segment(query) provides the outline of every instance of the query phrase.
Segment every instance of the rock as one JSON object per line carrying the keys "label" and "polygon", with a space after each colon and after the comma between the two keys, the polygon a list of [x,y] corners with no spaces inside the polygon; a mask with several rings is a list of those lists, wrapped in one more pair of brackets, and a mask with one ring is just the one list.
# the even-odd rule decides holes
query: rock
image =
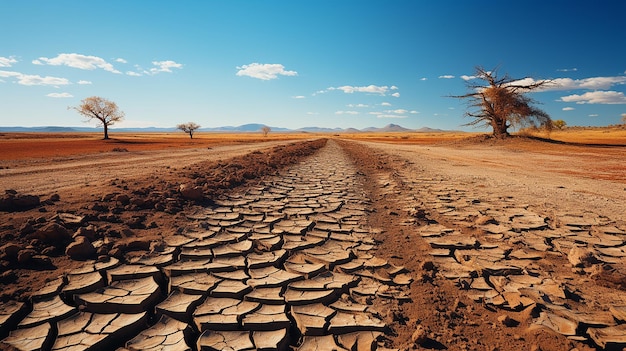
{"label": "rock", "polygon": [[51,243],[58,246],[71,237],[70,234],[66,228],[56,223],[50,223],[41,228],[35,232],[27,236],[27,239],[39,239],[45,242]]}
{"label": "rock", "polygon": [[82,236],[86,238],[90,241],[92,241],[96,240],[96,233],[97,235],[94,225],[90,225],[86,227],[81,227],[76,230],[72,237],[75,239],[79,236]]}
{"label": "rock", "polygon": [[184,198],[190,200],[202,200],[204,196],[203,190],[202,187],[196,186],[192,184],[181,184],[179,187],[179,191],[183,197]]}
{"label": "rock", "polygon": [[70,243],[67,247],[65,253],[71,258],[76,260],[89,258],[95,255],[96,251],[94,247],[91,243],[86,237],[82,236],[77,236],[74,242]]}
{"label": "rock", "polygon": [[17,192],[7,190],[5,195],[0,198],[0,211],[4,211],[11,212],[32,209],[40,204],[40,200],[39,196],[33,195],[18,194]]}
{"label": "rock", "polygon": [[24,249],[20,251],[19,252],[17,256],[17,260],[19,264],[24,264],[30,261],[33,256],[37,254],[36,250],[30,249]]}
{"label": "rock", "polygon": [[413,333],[411,337],[411,341],[416,344],[419,345],[423,344],[428,338],[428,331],[424,326],[420,325],[418,325]]}
{"label": "rock", "polygon": [[573,268],[574,267],[587,267],[597,262],[597,260],[593,254],[592,251],[586,248],[574,246],[570,251],[567,257]]}
{"label": "rock", "polygon": [[17,244],[13,243],[8,243],[0,247],[0,255],[1,255],[7,259],[12,259],[17,257],[19,251],[23,249],[23,247]]}
{"label": "rock", "polygon": [[121,203],[122,205],[126,205],[130,203],[130,199],[128,195],[124,194],[118,194],[120,195],[116,195],[114,198],[115,201]]}

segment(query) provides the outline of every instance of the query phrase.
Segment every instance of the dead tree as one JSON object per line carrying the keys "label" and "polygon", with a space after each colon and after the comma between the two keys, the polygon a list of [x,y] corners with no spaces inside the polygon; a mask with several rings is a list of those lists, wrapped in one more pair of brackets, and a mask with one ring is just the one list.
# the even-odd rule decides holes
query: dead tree
{"label": "dead tree", "polygon": [[124,117],[124,112],[120,111],[117,105],[113,102],[101,97],[93,96],[82,100],[80,105],[75,107],[69,107],[69,109],[74,109],[80,114],[88,118],[88,120],[97,119],[104,129],[104,138],[105,140],[109,139],[108,132],[108,127],[119,121],[122,121]]}
{"label": "dead tree", "polygon": [[184,132],[189,134],[191,140],[192,138],[193,140],[193,135],[195,131],[201,127],[201,126],[193,122],[187,122],[189,123],[178,124],[176,128]]}
{"label": "dead tree", "polygon": [[452,97],[468,100],[468,109],[464,115],[474,119],[465,125],[473,126],[482,125],[492,127],[494,137],[503,138],[509,136],[508,129],[512,127],[541,127],[547,130],[553,126],[550,116],[540,109],[531,106],[535,101],[524,94],[548,85],[551,81],[543,80],[526,84],[521,80],[512,79],[506,75],[500,78],[495,70],[489,71],[477,66],[475,77],[488,84],[479,84],[468,80],[467,87],[470,92],[464,95]]}

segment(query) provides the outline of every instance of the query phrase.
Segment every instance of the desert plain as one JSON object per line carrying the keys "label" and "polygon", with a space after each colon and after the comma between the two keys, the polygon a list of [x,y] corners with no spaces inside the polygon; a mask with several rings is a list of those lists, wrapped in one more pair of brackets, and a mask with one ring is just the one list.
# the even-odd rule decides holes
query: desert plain
{"label": "desert plain", "polygon": [[99,134],[0,133],[0,349],[36,350],[112,349],[231,350],[571,350],[622,349],[626,347],[626,130],[622,128],[570,128],[547,135],[517,135],[506,140],[493,140],[479,133],[388,133],[318,134],[311,133],[229,134],[197,133],[192,140],[184,134],[139,134],[111,133],[112,140],[102,140]]}

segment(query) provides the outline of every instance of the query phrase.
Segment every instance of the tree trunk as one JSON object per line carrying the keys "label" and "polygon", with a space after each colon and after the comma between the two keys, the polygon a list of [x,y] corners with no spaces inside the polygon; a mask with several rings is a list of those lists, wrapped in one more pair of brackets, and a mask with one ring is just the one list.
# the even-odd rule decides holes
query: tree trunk
{"label": "tree trunk", "polygon": [[189,132],[190,138],[191,139],[193,139],[193,132]]}
{"label": "tree trunk", "polygon": [[103,123],[104,131],[104,140],[108,140],[109,139],[108,134],[108,125],[105,123]]}
{"label": "tree trunk", "polygon": [[493,120],[491,124],[491,125],[493,129],[493,135],[497,138],[501,138],[499,139],[505,138],[509,136],[508,129],[509,125],[507,123],[506,119],[502,119],[504,120]]}

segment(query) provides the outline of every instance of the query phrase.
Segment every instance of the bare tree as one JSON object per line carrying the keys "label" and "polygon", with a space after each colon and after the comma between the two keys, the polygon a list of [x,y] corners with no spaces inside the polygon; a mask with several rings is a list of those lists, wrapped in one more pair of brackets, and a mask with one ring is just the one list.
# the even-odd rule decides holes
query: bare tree
{"label": "bare tree", "polygon": [[535,101],[524,94],[551,83],[545,80],[524,84],[518,80],[512,79],[506,75],[499,79],[496,70],[488,71],[481,67],[477,67],[475,76],[489,85],[478,84],[468,81],[467,85],[470,92],[464,95],[452,97],[468,100],[469,107],[465,114],[474,120],[466,124],[471,126],[480,125],[491,126],[494,137],[503,138],[509,136],[508,129],[512,127],[542,127],[548,130],[552,125],[552,121],[547,113],[537,108],[531,106]]}
{"label": "bare tree", "polygon": [[193,135],[195,131],[201,127],[201,126],[197,124],[194,122],[186,122],[188,123],[179,124],[175,127],[178,129],[184,132],[189,134],[190,138],[193,139]]}
{"label": "bare tree", "polygon": [[264,126],[261,128],[261,132],[262,132],[264,137],[267,137],[269,133],[271,130],[272,129],[268,126]]}
{"label": "bare tree", "polygon": [[104,129],[104,138],[105,140],[109,139],[108,132],[108,127],[112,125],[116,122],[122,121],[125,115],[118,107],[115,103],[104,98],[96,96],[92,96],[82,100],[80,105],[75,107],[69,107],[69,109],[74,109],[80,114],[88,118],[88,120],[97,119]]}

